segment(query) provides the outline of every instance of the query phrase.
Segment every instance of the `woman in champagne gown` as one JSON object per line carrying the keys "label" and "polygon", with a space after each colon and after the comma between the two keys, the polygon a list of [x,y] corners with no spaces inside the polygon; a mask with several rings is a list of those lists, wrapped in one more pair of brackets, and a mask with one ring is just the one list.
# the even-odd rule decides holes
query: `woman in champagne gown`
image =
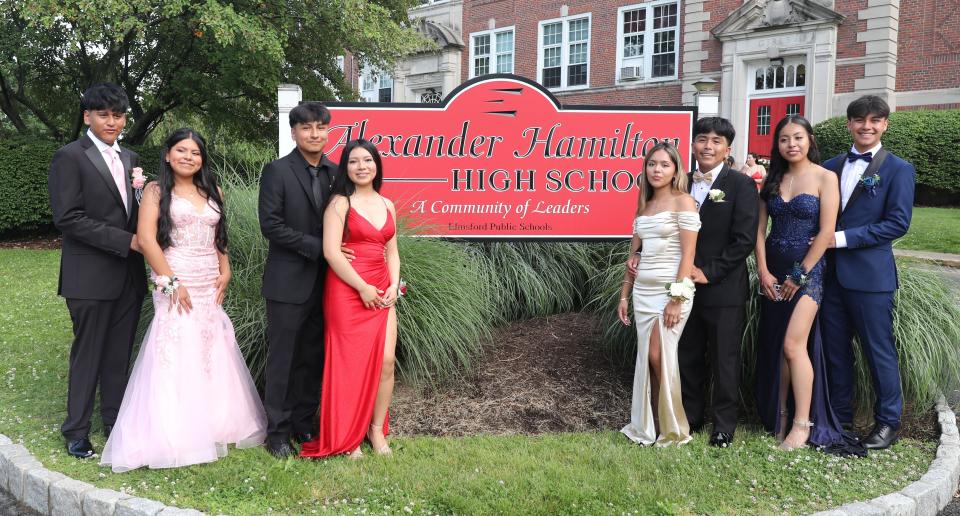
{"label": "woman in champagne gown", "polygon": [[[141,467],[168,468],[215,461],[226,454],[229,442],[241,448],[260,446],[265,438],[265,413],[236,340],[232,323],[221,306],[231,274],[227,255],[222,196],[209,169],[204,141],[193,130],[179,129],[166,142],[165,162],[161,166],[158,182],[146,186],[139,212],[138,239],[152,270],[152,281],[159,286],[153,291],[154,317],[143,340],[115,425],[104,448],[101,462],[119,473]],[[175,277],[180,286],[164,294],[163,286]]]}
{"label": "woman in champagne gown", "polygon": [[[672,145],[661,144],[652,148],[647,154],[636,216],[633,223],[633,238],[631,244],[631,263],[623,283],[618,311],[621,323],[630,325],[627,302],[632,295],[634,318],[638,340],[630,423],[621,430],[629,439],[640,444],[664,446],[685,444],[692,439],[682,403],[677,352],[678,342],[693,305],[693,283],[688,279],[692,271],[697,233],[701,225],[695,202],[686,192],[686,176],[677,150]],[[685,299],[664,287],[672,283],[687,284],[685,288],[677,287]],[[659,419],[659,432],[654,416],[651,400],[656,400]],[[636,276],[631,278],[630,269],[636,269]]]}
{"label": "woman in champagne gown", "polygon": [[[324,214],[324,254],[329,264],[324,293],[325,341],[325,363],[321,396],[319,432],[316,438],[303,444],[300,456],[315,458],[348,453],[351,459],[361,458],[360,446],[366,438],[376,453],[386,455],[392,454],[385,437],[388,433],[388,409],[394,385],[394,356],[397,326],[395,305],[399,292],[399,256],[396,237],[395,209],[391,202],[379,194],[382,178],[382,166],[376,146],[365,140],[353,140],[346,145],[342,153],[334,190]],[[341,251],[341,243],[354,251],[354,261],[348,262]]]}
{"label": "woman in champagne gown", "polygon": [[[757,265],[762,295],[758,336],[755,391],[759,414],[766,429],[777,436],[783,450],[790,451],[809,443],[831,453],[843,455],[865,455],[865,451],[853,435],[843,431],[830,405],[826,368],[817,316],[822,298],[824,260],[823,255],[833,235],[840,199],[838,181],[835,174],[817,165],[819,156],[811,125],[801,116],[787,116],[777,125],[770,172],[761,191],[760,222],[756,247]],[[770,233],[766,232],[768,215],[772,223]]]}

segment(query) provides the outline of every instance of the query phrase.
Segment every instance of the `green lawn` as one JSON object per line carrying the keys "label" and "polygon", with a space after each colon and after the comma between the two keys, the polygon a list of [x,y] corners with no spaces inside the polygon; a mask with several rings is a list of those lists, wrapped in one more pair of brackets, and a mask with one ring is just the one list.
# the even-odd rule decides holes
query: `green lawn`
{"label": "green lawn", "polygon": [[896,242],[895,248],[956,254],[960,254],[960,209],[950,208],[930,208],[914,207],[911,226],[907,234]]}
{"label": "green lawn", "polygon": [[[224,514],[403,513],[656,513],[660,514],[810,512],[895,491],[922,476],[934,455],[935,443],[904,440],[888,451],[873,453],[866,459],[839,459],[807,450],[794,453],[778,453],[771,438],[743,429],[732,449],[720,450],[706,446],[704,435],[680,449],[638,448],[615,432],[496,437],[393,439],[394,457],[386,460],[369,454],[357,464],[341,458],[318,461],[276,461],[261,449],[235,451],[216,463],[185,468],[115,474],[93,462],[76,460],[66,455],[58,429],[65,412],[65,377],[71,332],[66,305],[55,295],[58,265],[57,251],[0,250],[0,421],[0,432],[23,444],[49,468],[95,484],[176,505]],[[92,436],[95,446],[102,448],[104,438],[98,433]]]}

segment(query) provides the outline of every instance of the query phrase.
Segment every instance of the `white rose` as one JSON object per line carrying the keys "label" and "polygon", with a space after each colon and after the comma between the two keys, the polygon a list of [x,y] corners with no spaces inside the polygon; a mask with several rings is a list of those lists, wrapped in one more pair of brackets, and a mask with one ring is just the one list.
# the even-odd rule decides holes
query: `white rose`
{"label": "white rose", "polygon": [[724,202],[725,194],[722,190],[718,189],[711,189],[708,193],[710,200],[716,202]]}
{"label": "white rose", "polygon": [[684,297],[684,289],[682,283],[675,282],[670,284],[669,292],[669,296],[674,298],[679,297]]}

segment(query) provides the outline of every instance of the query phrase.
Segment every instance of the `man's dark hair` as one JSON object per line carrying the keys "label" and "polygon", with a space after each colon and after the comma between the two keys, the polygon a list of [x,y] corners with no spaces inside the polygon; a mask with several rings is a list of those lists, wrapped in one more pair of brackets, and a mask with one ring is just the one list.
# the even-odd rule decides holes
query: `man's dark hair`
{"label": "man's dark hair", "polygon": [[329,124],[331,119],[331,115],[328,109],[321,102],[304,102],[293,108],[289,114],[289,123],[292,128],[300,124],[307,123],[319,122],[325,125]]}
{"label": "man's dark hair", "polygon": [[125,113],[129,108],[129,101],[126,92],[116,84],[106,82],[93,85],[85,91],[82,97],[82,107],[85,111],[108,110],[117,113]]}
{"label": "man's dark hair", "polygon": [[721,117],[707,117],[699,119],[695,124],[693,131],[694,140],[698,135],[711,133],[712,132],[725,138],[728,145],[732,145],[736,133],[734,128],[730,121]]}
{"label": "man's dark hair", "polygon": [[847,108],[847,119],[850,120],[856,118],[865,118],[870,115],[875,115],[884,118],[888,118],[890,113],[889,105],[881,97],[874,95],[865,95],[850,103]]}

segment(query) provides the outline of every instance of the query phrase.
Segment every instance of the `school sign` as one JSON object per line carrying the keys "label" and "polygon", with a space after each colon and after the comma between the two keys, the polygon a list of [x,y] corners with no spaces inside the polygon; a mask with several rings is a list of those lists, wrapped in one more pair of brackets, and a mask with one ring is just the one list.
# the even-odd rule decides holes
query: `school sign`
{"label": "school sign", "polygon": [[360,137],[372,141],[381,152],[384,171],[383,194],[396,202],[399,216],[411,220],[424,235],[476,239],[523,240],[535,239],[572,240],[617,239],[629,236],[641,178],[644,153],[663,140],[676,145],[689,170],[692,125],[697,116],[693,107],[647,108],[598,106],[572,106],[565,108],[543,87],[517,75],[491,75],[465,83],[439,104],[325,103],[332,113],[327,154],[336,162],[346,142]]}

